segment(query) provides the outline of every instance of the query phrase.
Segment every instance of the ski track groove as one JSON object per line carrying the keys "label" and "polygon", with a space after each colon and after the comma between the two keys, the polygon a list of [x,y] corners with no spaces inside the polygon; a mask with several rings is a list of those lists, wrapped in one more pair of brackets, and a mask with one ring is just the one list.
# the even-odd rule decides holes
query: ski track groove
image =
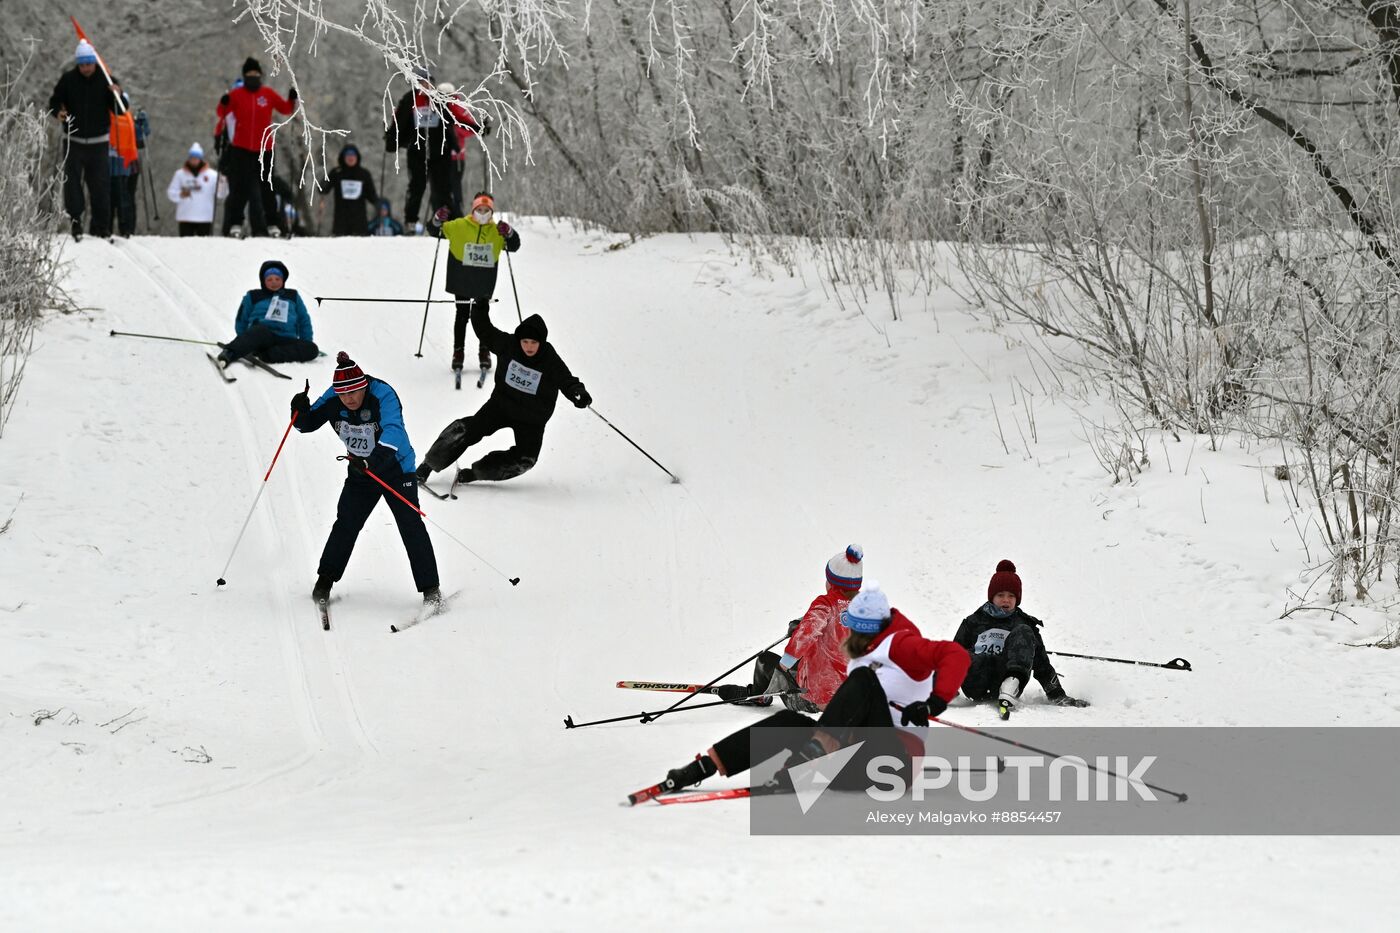
{"label": "ski track groove", "polygon": [[[309,598],[304,611],[297,611],[290,594],[295,591],[295,583],[288,579],[283,563],[279,562],[274,597],[285,623],[279,638],[290,667],[299,673],[297,688],[290,692],[297,696],[303,724],[303,739],[317,751],[334,751],[335,742],[317,709],[317,691],[311,680],[328,679],[340,706],[348,738],[364,753],[378,756],[379,749],[369,735],[361,715],[335,623],[327,640],[319,626],[310,625],[314,618]],[[187,285],[177,271],[157,255],[126,239],[124,251],[135,267],[164,295],[167,303],[185,324],[198,332],[201,328],[184,310],[176,291],[155,273],[162,271],[196,304],[204,307],[212,317],[216,311]],[[254,418],[247,396],[239,392],[238,405],[233,405],[254,475],[264,469],[254,458],[263,445],[253,426]],[[282,485],[290,487],[298,517],[297,528],[305,545],[313,540],[299,484],[294,479]],[[316,676],[302,641],[312,629],[321,642],[324,671]],[[250,786],[296,770],[317,758],[314,750],[295,758],[296,763],[244,784]],[[277,541],[286,536],[274,524],[266,507],[257,518],[266,540]],[[136,260],[132,252],[150,260],[149,268]],[[267,399],[267,385],[257,390]]]}

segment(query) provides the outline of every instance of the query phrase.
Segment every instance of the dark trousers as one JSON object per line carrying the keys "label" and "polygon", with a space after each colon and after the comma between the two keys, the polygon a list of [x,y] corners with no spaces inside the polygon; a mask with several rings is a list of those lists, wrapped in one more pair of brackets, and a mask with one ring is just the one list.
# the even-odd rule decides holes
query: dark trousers
{"label": "dark trousers", "polygon": [[[458,297],[453,327],[453,344],[454,352],[465,349],[466,330],[469,322],[472,309],[477,306],[486,307],[490,301],[490,296],[480,296],[473,298]],[[479,342],[479,358],[485,357],[488,351],[485,343]]]}
{"label": "dark trousers", "polygon": [[997,697],[1001,683],[1009,676],[1018,678],[1023,688],[1032,671],[1036,649],[1034,629],[1028,625],[1017,625],[1008,634],[1003,644],[1003,651],[996,653],[987,652],[972,655],[971,665],[961,687],[964,694],[969,698],[980,701]]}
{"label": "dark trousers", "polygon": [[140,176],[118,175],[110,175],[110,196],[112,209],[117,221],[117,231],[123,236],[130,236],[135,233],[136,219],[136,209],[131,182]]}
{"label": "dark trousers", "polygon": [[545,425],[523,422],[507,413],[503,404],[493,395],[474,415],[452,422],[441,433],[422,460],[434,471],[445,469],[454,462],[470,447],[485,438],[505,428],[511,428],[516,444],[507,450],[488,453],[471,466],[477,480],[505,480],[522,474],[534,466],[541,451]]}
{"label": "dark trousers", "polygon": [[[855,760],[843,770],[835,786],[866,786],[865,763],[877,755],[890,755],[907,759],[895,730],[889,728],[894,723],[887,697],[874,671],[865,666],[854,670],[842,684],[816,722],[800,713],[785,709],[777,712],[716,742],[712,753],[729,776],[749,769],[755,761],[765,760],[784,751],[795,751],[808,741],[818,728],[845,744],[853,728],[885,728],[877,737],[861,736],[866,740]],[[839,779],[848,777],[858,782],[852,785],[843,785]],[[759,746],[755,756],[753,745]],[[753,730],[763,730],[757,736]],[[769,732],[776,728],[783,732]]]}
{"label": "dark trousers", "polygon": [[210,236],[212,233],[212,222],[178,222],[179,234],[182,237],[195,236]]}
{"label": "dark trousers", "polygon": [[225,345],[222,355],[231,361],[235,361],[245,356],[254,355],[268,363],[289,362],[305,362],[315,359],[319,351],[314,342],[281,336],[265,324],[254,324]]}
{"label": "dark trousers", "polygon": [[263,189],[267,186],[260,177],[260,153],[236,147],[229,147],[220,166],[228,182],[228,190],[222,232],[226,237],[234,226],[241,225],[246,212],[254,236],[267,236],[268,220],[265,210]]}
{"label": "dark trousers", "polygon": [[[440,585],[434,551],[422,517],[370,477],[350,474],[344,483],[337,507],[337,516],[320,559],[318,574],[339,582],[344,573],[358,536],[365,522],[382,497],[392,512],[409,559],[416,587],[420,593]],[[416,507],[418,502],[417,481],[412,473],[380,477]]]}
{"label": "dark trousers", "polygon": [[411,148],[406,151],[409,174],[409,181],[405,203],[404,222],[406,227],[416,222],[425,190],[428,194],[429,204],[427,214],[430,218],[439,207],[451,207],[452,165],[450,157],[431,155],[427,149]]}
{"label": "dark trousers", "polygon": [[111,234],[111,188],[108,143],[104,141],[96,144],[70,144],[64,163],[64,208],[75,223],[80,222],[85,210],[83,188],[85,183],[92,212],[88,231],[94,236],[105,237]]}
{"label": "dark trousers", "polygon": [[449,206],[454,217],[466,216],[463,199],[463,183],[466,165],[466,159],[452,160],[452,170],[450,178],[449,197]]}

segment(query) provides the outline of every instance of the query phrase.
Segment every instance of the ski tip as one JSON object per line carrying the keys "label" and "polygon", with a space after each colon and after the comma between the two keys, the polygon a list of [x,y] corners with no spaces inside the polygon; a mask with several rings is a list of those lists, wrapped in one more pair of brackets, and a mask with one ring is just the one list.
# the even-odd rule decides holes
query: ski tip
{"label": "ski tip", "polygon": [[675,485],[681,484],[680,478],[673,475],[671,483]]}
{"label": "ski tip", "polygon": [[509,578],[509,582],[510,582],[512,586],[517,586],[520,581],[519,576],[514,578]]}
{"label": "ski tip", "polygon": [[400,631],[397,625],[392,624],[388,627],[391,633],[397,633]]}
{"label": "ski tip", "polygon": [[226,580],[222,577],[216,580],[216,586],[222,586],[226,585]]}

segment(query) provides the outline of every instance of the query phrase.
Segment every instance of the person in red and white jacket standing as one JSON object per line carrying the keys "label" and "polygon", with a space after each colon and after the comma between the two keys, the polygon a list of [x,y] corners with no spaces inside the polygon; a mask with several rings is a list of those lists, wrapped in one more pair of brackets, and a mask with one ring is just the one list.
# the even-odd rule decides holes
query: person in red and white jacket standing
{"label": "person in red and white jacket standing", "polygon": [[[877,583],[869,580],[840,616],[846,634],[847,675],[816,722],[792,710],[782,710],[717,742],[706,753],[682,768],[672,769],[658,786],[663,794],[696,784],[715,773],[733,776],[751,768],[751,729],[786,727],[789,751],[796,750],[785,768],[832,753],[849,742],[852,729],[900,726],[925,726],[943,712],[960,687],[971,661],[966,651],[954,642],[925,639],[907,617],[892,607]],[[858,759],[863,766],[843,769],[842,776],[864,781],[864,760],[888,753],[909,761],[910,750],[892,728],[886,740],[867,740]]]}
{"label": "person in red and white jacket standing", "polygon": [[269,230],[261,190],[263,169],[262,158],[273,150],[273,136],[268,132],[274,112],[286,115],[294,112],[298,95],[294,87],[285,99],[275,91],[262,85],[262,67],[256,59],[250,57],[242,64],[243,83],[221,97],[217,110],[220,125],[227,125],[231,116],[233,135],[221,165],[222,172],[228,178],[229,194],[222,233],[229,236],[232,218],[242,218],[245,205],[253,236],[266,236]]}

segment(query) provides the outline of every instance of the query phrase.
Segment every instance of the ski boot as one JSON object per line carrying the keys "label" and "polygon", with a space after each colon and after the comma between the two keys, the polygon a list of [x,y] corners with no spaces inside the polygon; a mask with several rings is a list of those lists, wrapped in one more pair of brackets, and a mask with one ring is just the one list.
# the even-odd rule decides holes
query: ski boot
{"label": "ski boot", "polygon": [[479,356],[478,358],[480,371],[485,372],[492,370],[492,360],[490,352],[483,346],[479,350]]}
{"label": "ski boot", "polygon": [[1015,677],[1006,677],[1001,684],[996,708],[998,717],[1004,721],[1009,720],[1011,712],[1019,707],[1019,697],[1023,688],[1021,681]]}
{"label": "ski boot", "polygon": [[717,772],[717,767],[712,759],[707,755],[697,755],[695,760],[683,767],[669,770],[665,779],[661,784],[663,793],[670,793],[693,785],[697,785]]}
{"label": "ski boot", "polygon": [[319,576],[311,594],[314,601],[319,602],[328,601],[330,597],[330,592],[334,581],[330,578],[326,576]]}
{"label": "ski boot", "polygon": [[464,348],[460,347],[456,347],[453,351],[451,369],[455,372],[459,372],[463,369],[464,359]]}
{"label": "ski boot", "polygon": [[443,597],[441,593],[440,588],[435,586],[423,591],[422,595],[424,608],[430,614],[434,614],[441,610],[443,603]]}
{"label": "ski boot", "polygon": [[474,482],[477,478],[472,468],[465,468],[458,471],[455,481],[458,485]]}
{"label": "ski boot", "polygon": [[431,475],[432,469],[428,463],[425,461],[419,464],[415,471],[415,475],[419,484],[421,485],[426,483]]}

